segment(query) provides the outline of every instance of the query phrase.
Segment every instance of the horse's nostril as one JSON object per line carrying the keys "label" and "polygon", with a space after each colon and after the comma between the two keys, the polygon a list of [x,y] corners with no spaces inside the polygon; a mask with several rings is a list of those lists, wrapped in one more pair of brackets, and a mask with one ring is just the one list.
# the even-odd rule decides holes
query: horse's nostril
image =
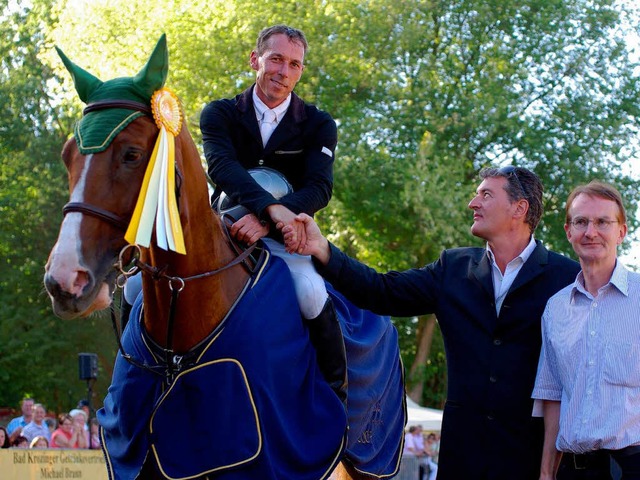
{"label": "horse's nostril", "polygon": [[89,274],[84,270],[75,270],[75,278],[73,282],[72,288],[70,293],[74,293],[77,296],[81,295],[85,287],[89,284],[90,280]]}
{"label": "horse's nostril", "polygon": [[67,275],[57,275],[57,277],[49,273],[45,274],[44,282],[46,290],[51,296],[56,297],[64,296],[71,297],[81,297],[86,288],[92,283],[91,277],[87,270],[80,269],[69,271]]}
{"label": "horse's nostril", "polygon": [[44,278],[44,282],[45,288],[49,295],[54,296],[55,296],[60,293],[60,288],[59,284],[55,280],[49,273],[46,273]]}

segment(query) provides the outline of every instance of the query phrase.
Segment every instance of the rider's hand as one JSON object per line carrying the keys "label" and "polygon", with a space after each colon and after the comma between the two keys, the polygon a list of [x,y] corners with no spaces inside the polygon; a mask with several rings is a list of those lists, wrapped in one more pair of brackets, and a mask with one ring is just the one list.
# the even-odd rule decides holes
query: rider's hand
{"label": "rider's hand", "polygon": [[234,223],[229,230],[231,237],[238,241],[250,245],[256,242],[261,238],[266,236],[269,232],[269,226],[264,224],[253,214],[247,214]]}

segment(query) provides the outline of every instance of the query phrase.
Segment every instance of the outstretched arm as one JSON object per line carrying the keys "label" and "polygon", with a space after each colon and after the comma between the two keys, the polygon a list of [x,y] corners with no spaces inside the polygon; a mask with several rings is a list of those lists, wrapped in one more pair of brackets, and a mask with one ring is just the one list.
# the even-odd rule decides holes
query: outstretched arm
{"label": "outstretched arm", "polygon": [[[305,214],[296,215],[296,221],[304,225],[306,240],[294,253],[313,256],[316,270],[339,291],[358,307],[370,310],[381,315],[391,315],[407,317],[432,313],[437,309],[438,301],[442,296],[442,286],[443,266],[447,261],[445,251],[439,261],[420,269],[412,269],[401,272],[393,271],[381,273],[350,257],[329,242],[324,236],[313,219]],[[294,228],[283,226],[282,230],[286,246],[296,241]],[[449,261],[456,262],[455,258]]]}
{"label": "outstretched arm", "polygon": [[[285,225],[278,224],[276,228],[281,228],[287,250],[304,255],[313,255],[321,264],[326,265],[329,261],[331,255],[328,241],[322,234],[316,222],[308,214],[302,213],[295,217],[295,223],[302,228],[297,228],[291,224]],[[301,239],[298,230],[304,232]]]}

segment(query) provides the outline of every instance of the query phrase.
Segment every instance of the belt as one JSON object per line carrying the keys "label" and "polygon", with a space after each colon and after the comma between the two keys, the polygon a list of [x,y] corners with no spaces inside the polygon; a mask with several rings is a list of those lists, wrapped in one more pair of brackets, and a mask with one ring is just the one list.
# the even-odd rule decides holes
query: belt
{"label": "belt", "polygon": [[568,465],[576,470],[599,470],[601,469],[608,470],[609,466],[609,453],[603,450],[596,451],[590,452],[583,454],[566,453],[563,455],[568,457]]}
{"label": "belt", "polygon": [[575,470],[580,470],[604,468],[608,468],[609,459],[609,455],[625,457],[637,454],[640,454],[640,445],[633,445],[617,450],[597,450],[581,454],[567,453],[563,454],[568,457],[569,463]]}

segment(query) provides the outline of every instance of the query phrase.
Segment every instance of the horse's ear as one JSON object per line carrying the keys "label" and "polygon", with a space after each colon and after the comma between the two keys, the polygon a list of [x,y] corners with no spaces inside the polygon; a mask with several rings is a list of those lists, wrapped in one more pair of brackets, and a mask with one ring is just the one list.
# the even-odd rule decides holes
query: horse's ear
{"label": "horse's ear", "polygon": [[167,77],[168,71],[168,53],[166,41],[166,34],[163,34],[160,38],[147,63],[139,73],[133,78],[133,82],[138,88],[147,93],[150,98],[155,91],[163,87]]}
{"label": "horse's ear", "polygon": [[81,100],[87,104],[90,94],[96,90],[103,82],[93,75],[70,61],[66,55],[56,46],[56,50],[68,71],[70,72],[77,92]]}

